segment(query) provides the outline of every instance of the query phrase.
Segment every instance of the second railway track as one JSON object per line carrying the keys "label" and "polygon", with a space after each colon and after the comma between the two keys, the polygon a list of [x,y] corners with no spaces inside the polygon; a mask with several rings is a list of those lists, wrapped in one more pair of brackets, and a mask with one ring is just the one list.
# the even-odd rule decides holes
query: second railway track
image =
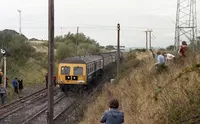
{"label": "second railway track", "polygon": [[[82,108],[79,106],[83,105],[84,107],[84,104],[88,102],[93,95],[94,94],[98,92],[103,86],[105,83],[106,82],[109,80],[113,73],[110,75],[105,77],[101,80],[99,81],[98,85],[91,89],[90,89],[82,94],[82,95],[76,98],[76,100],[70,101],[68,99],[68,102],[70,102],[70,106],[67,106],[61,111],[56,114],[54,112],[54,116],[53,120],[55,124],[67,124],[65,123],[69,124],[73,123],[74,124],[75,122],[70,120],[69,118],[73,117],[74,118],[78,117],[75,115],[73,115],[74,111],[78,110],[78,111],[80,110],[79,107]],[[76,120],[75,118],[74,120]]]}
{"label": "second railway track", "polygon": [[[40,109],[41,105],[40,104],[45,102],[47,100],[45,100],[47,95],[47,91],[46,89],[42,89],[42,90],[36,92],[21,99],[13,102],[13,103],[6,105],[2,107],[1,106],[0,113],[0,123],[5,124],[15,123],[15,124],[19,122],[25,118],[30,114],[33,113],[33,109],[37,110]],[[55,88],[54,91],[55,94],[59,91],[58,88]]]}
{"label": "second railway track", "polygon": [[18,110],[22,108],[23,107],[23,103],[24,105],[27,101],[31,101],[38,98],[38,97],[43,95],[44,93],[45,95],[46,89],[45,87],[44,89],[42,89],[38,91],[27,96],[21,98],[17,100],[12,102],[9,104],[5,105],[0,108],[0,120],[7,116],[13,112]]}

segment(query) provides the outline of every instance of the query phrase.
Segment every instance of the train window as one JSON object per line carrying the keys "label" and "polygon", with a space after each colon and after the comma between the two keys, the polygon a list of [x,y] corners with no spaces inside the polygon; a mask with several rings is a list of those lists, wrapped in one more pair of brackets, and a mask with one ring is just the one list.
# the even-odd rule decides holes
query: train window
{"label": "train window", "polygon": [[83,75],[83,67],[74,67],[74,75]]}
{"label": "train window", "polygon": [[61,69],[61,74],[64,74],[69,75],[70,73],[70,67],[66,66],[62,66]]}
{"label": "train window", "polygon": [[90,64],[90,72],[92,72],[92,64]]}
{"label": "train window", "polygon": [[88,66],[88,73],[90,73],[90,63]]}
{"label": "train window", "polygon": [[94,62],[92,65],[92,71],[94,71]]}

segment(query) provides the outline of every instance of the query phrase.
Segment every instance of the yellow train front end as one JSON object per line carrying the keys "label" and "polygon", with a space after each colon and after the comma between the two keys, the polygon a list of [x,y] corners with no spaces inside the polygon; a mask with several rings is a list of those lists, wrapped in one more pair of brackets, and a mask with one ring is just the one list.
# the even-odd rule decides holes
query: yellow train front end
{"label": "yellow train front end", "polygon": [[87,84],[87,79],[86,68],[86,64],[80,64],[60,63],[58,67],[58,84],[61,85],[74,85],[83,84],[81,85]]}

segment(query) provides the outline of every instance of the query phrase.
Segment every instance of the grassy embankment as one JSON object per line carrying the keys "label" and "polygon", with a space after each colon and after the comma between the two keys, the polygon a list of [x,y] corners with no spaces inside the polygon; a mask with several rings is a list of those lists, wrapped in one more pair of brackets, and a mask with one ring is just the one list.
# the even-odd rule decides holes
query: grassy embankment
{"label": "grassy embankment", "polygon": [[113,84],[107,84],[102,90],[103,92],[99,95],[95,101],[89,104],[87,109],[83,120],[80,124],[97,124],[104,111],[104,110],[108,109],[107,103],[112,97],[119,99],[120,103],[120,108],[125,114],[125,124],[167,124],[165,123],[173,124],[188,123],[194,119],[187,121],[186,120],[197,116],[199,119],[200,101],[200,69],[198,64],[200,60],[200,56],[198,55],[192,54],[186,59],[184,64],[180,63],[170,64],[168,71],[158,74],[153,70],[153,65],[155,61],[150,54],[138,54],[137,58],[144,60],[139,62],[134,60],[134,55],[128,55],[129,61],[126,61],[126,66],[119,83]]}

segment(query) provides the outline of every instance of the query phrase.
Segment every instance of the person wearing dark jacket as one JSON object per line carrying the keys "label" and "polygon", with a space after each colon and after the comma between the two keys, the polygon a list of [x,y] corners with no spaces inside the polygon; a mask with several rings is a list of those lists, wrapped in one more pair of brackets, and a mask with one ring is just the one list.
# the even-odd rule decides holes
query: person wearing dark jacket
{"label": "person wearing dark jacket", "polygon": [[21,92],[23,88],[23,81],[24,80],[20,79],[18,81],[19,89],[20,93]]}
{"label": "person wearing dark jacket", "polygon": [[0,84],[0,93],[2,104],[3,105],[5,101],[6,90],[3,86],[3,84]]}
{"label": "person wearing dark jacket", "polygon": [[119,105],[119,103],[117,99],[112,99],[109,104],[109,110],[104,112],[104,113],[100,120],[100,123],[111,124],[120,124],[124,123],[124,112],[120,112],[118,109]]}
{"label": "person wearing dark jacket", "polygon": [[45,76],[46,86],[47,89],[48,87],[48,72]]}
{"label": "person wearing dark jacket", "polygon": [[15,78],[12,83],[14,88],[14,90],[18,95],[18,85],[17,78]]}

